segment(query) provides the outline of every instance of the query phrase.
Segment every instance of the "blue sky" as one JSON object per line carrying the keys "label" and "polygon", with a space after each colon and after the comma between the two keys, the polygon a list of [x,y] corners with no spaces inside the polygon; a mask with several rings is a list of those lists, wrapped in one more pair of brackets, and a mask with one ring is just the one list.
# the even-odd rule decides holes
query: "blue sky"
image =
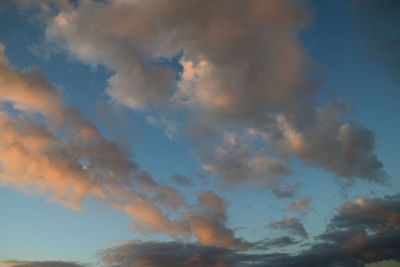
{"label": "blue sky", "polygon": [[[257,1],[205,3],[193,0],[186,3],[147,1],[37,1],[31,0],[0,3],[0,42],[5,50],[0,58],[0,104],[2,136],[0,163],[0,265],[9,266],[180,266],[187,262],[201,266],[300,266],[306,262],[315,266],[329,266],[342,263],[356,266],[389,260],[390,266],[397,266],[400,217],[399,176],[399,104],[398,31],[395,24],[400,19],[387,10],[400,10],[396,1],[365,1]],[[151,254],[159,250],[166,253]]]}

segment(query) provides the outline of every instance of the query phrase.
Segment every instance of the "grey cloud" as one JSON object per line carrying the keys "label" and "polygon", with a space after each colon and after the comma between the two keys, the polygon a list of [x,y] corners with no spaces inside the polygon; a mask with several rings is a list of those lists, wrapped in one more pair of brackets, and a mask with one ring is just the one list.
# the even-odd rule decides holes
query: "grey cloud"
{"label": "grey cloud", "polygon": [[356,177],[376,182],[380,182],[384,181],[386,174],[383,169],[383,165],[377,158],[375,151],[375,133],[354,122],[341,122],[350,109],[348,102],[344,101],[336,100],[326,107],[318,109],[308,118],[306,123],[299,123],[296,118],[294,121],[290,116],[278,115],[274,121],[255,130],[255,132],[263,136],[277,149],[288,155],[294,155],[303,162],[309,165],[319,168],[323,168],[343,177],[350,178]]}
{"label": "grey cloud", "polygon": [[[360,217],[361,225],[356,220],[345,224],[337,223],[342,220],[348,221],[350,216],[341,209],[349,204],[344,204],[337,215],[333,217],[325,233],[319,235],[311,246],[295,254],[281,253],[268,253],[268,249],[298,243],[291,238],[286,236],[272,240],[266,239],[253,243],[247,252],[243,253],[233,249],[208,246],[201,246],[195,243],[161,242],[145,242],[135,241],[119,246],[104,250],[101,255],[104,263],[122,267],[132,266],[134,264],[141,266],[191,266],[195,265],[204,266],[261,266],[284,267],[311,266],[321,267],[350,266],[364,266],[369,263],[380,262],[386,260],[400,261],[400,245],[398,241],[400,237],[400,230],[397,224],[383,232],[372,232],[368,230],[380,228],[372,225],[382,226],[381,214],[388,214],[398,213],[399,199],[397,195],[373,199],[365,199],[366,206],[364,211],[360,212],[357,207],[350,206],[346,208],[356,212],[351,218]],[[378,211],[381,207],[383,211],[377,214],[375,221],[369,212]],[[385,221],[393,216],[389,216],[382,221]]]}
{"label": "grey cloud", "polygon": [[[133,160],[131,152],[123,148],[117,143],[102,136],[94,124],[82,117],[76,107],[65,107],[61,105],[61,98],[54,88],[39,72],[29,72],[28,77],[10,65],[4,55],[0,53],[0,102],[9,101],[22,113],[17,120],[5,110],[0,112],[0,150],[2,170],[1,182],[5,185],[51,195],[51,201],[60,203],[67,207],[75,209],[84,209],[82,202],[85,197],[93,197],[125,212],[132,220],[131,228],[148,234],[155,233],[167,233],[174,237],[184,237],[189,238],[194,234],[202,244],[240,248],[247,248],[248,242],[234,236],[234,232],[226,226],[227,222],[226,207],[224,202],[212,192],[202,192],[198,198],[198,209],[187,209],[183,214],[178,209],[187,204],[174,188],[160,185]],[[32,111],[41,113],[45,119],[43,123],[27,121],[25,115]],[[155,203],[171,208],[177,220],[173,220],[158,207]],[[47,100],[52,106],[42,106]]]}
{"label": "grey cloud", "polygon": [[[234,3],[223,0],[205,4],[200,1],[189,1],[172,1],[167,5],[161,1],[136,2],[134,3],[111,1],[105,3],[90,1],[80,2],[76,9],[61,9],[59,14],[49,21],[46,36],[49,41],[57,44],[79,59],[90,64],[103,64],[116,73],[108,80],[110,85],[107,91],[112,98],[126,106],[137,109],[154,105],[168,109],[176,107],[189,110],[189,117],[218,121],[251,120],[264,117],[265,112],[282,110],[290,106],[304,106],[297,99],[301,96],[308,100],[315,92],[314,86],[309,85],[305,78],[304,65],[307,65],[297,35],[307,20],[306,12],[297,1],[247,1]],[[268,185],[279,177],[288,173],[286,163],[278,159],[270,159],[260,155],[247,159],[219,159],[219,163],[212,172],[227,182],[250,179],[250,183]],[[183,67],[180,81],[175,80],[177,70],[167,65],[161,66],[149,63],[149,59],[160,57],[170,58],[183,51],[183,56],[180,62]],[[227,173],[223,165],[246,160],[264,160],[266,165],[263,170],[243,165],[237,168],[238,173],[234,175]],[[202,136],[211,137],[216,130],[209,128]],[[92,30],[97,24],[102,23],[102,31]]]}
{"label": "grey cloud", "polygon": [[[58,14],[47,21],[46,36],[47,40],[63,48],[79,60],[93,65],[102,64],[115,73],[110,77],[107,91],[111,98],[124,105],[136,109],[156,108],[164,111],[185,113],[189,122],[186,131],[199,140],[194,142],[195,152],[207,170],[227,183],[247,182],[266,187],[275,185],[289,173],[287,158],[294,155],[303,163],[330,171],[340,176],[351,178],[355,177],[375,181],[382,181],[385,176],[382,165],[375,153],[375,136],[373,132],[354,122],[345,123],[343,118],[351,107],[343,101],[335,101],[332,105],[317,109],[315,98],[321,85],[307,77],[312,64],[305,54],[298,36],[309,19],[302,2],[286,0],[282,1],[266,1],[260,0],[235,2],[224,0],[208,2],[193,0],[184,1],[174,0],[167,3],[158,0],[133,2],[112,0],[107,2],[91,1],[81,1],[76,7],[60,8]],[[273,156],[266,156],[266,152],[249,149],[240,144],[217,148],[217,144],[227,132],[244,133],[243,129],[259,133],[273,150]],[[170,59],[181,53],[181,69],[171,64],[156,64],[160,58]],[[262,169],[254,162],[264,162]],[[176,79],[178,71],[180,79]]]}
{"label": "grey cloud", "polygon": [[[0,144],[2,172],[1,179],[2,184],[51,196],[51,201],[60,203],[67,207],[74,209],[84,209],[82,203],[84,198],[89,196],[102,201],[118,209],[125,211],[131,217],[134,228],[147,232],[159,232],[168,233],[174,236],[182,235],[187,236],[191,234],[182,221],[177,222],[169,219],[153,202],[149,194],[160,190],[164,195],[168,193],[167,201],[171,202],[174,197],[170,197],[173,190],[166,190],[156,183],[149,173],[141,169],[139,165],[133,160],[131,152],[117,143],[102,136],[94,124],[82,117],[77,107],[62,105],[62,98],[55,88],[38,69],[21,71],[10,65],[7,58],[4,54],[4,46],[0,43],[0,102],[8,101],[21,113],[16,119],[6,110],[0,110]],[[44,120],[27,120],[27,113],[31,117],[37,113],[43,115]]]}
{"label": "grey cloud", "polygon": [[[320,244],[315,245],[308,249],[302,251],[296,255],[281,253],[241,253],[232,249],[201,246],[197,244],[186,244],[174,242],[142,242],[138,241],[112,248],[107,249],[101,254],[103,258],[104,263],[119,267],[138,266],[197,266],[244,266],[260,266],[283,267],[311,266],[322,267],[326,266],[330,267],[341,266],[364,266],[368,263],[377,262],[384,260],[391,260],[400,261],[399,254],[400,248],[397,241],[399,237],[399,230],[391,234],[393,235],[379,236],[367,240],[362,250],[356,252],[343,250],[340,243],[330,240]],[[379,250],[380,254],[375,254],[370,251]]]}
{"label": "grey cloud", "polygon": [[276,247],[284,247],[300,243],[300,241],[296,241],[296,240],[288,236],[284,236],[282,237],[277,238],[273,239],[270,239],[268,238],[264,240],[258,241],[254,243],[253,244],[251,248],[253,250],[265,250]]}
{"label": "grey cloud", "polygon": [[251,184],[266,187],[271,187],[279,184],[281,178],[286,177],[290,172],[289,166],[287,161],[277,158],[269,157],[264,150],[253,151],[254,150],[248,140],[244,137],[228,133],[223,136],[220,144],[216,145],[211,152],[207,151],[202,151],[198,153],[203,162],[203,167],[212,174],[222,178],[225,184],[236,184],[245,182]]}
{"label": "grey cloud", "polygon": [[[368,263],[377,262],[384,260],[391,260],[400,261],[398,254],[400,250],[400,247],[397,241],[399,237],[399,231],[395,231],[391,235],[377,236],[365,239],[363,246],[358,249],[357,251],[347,250],[342,247],[342,244],[334,239],[326,240],[323,243],[314,245],[310,248],[301,252],[297,255],[279,254],[272,257],[259,264],[251,265],[254,266],[283,266],[287,267],[304,266],[313,266],[320,267],[327,266],[331,267],[338,266],[364,266]],[[354,234],[358,233],[347,233],[349,238]]]}
{"label": "grey cloud", "polygon": [[281,221],[271,221],[269,224],[270,227],[277,228],[284,230],[288,230],[295,234],[300,236],[304,238],[308,238],[308,235],[303,225],[298,219],[290,217],[286,217]]}
{"label": "grey cloud", "polygon": [[187,205],[185,201],[180,195],[173,187],[167,186],[162,186],[158,193],[156,195],[154,199],[162,205],[168,208],[170,208],[178,212],[180,207],[186,206]]}

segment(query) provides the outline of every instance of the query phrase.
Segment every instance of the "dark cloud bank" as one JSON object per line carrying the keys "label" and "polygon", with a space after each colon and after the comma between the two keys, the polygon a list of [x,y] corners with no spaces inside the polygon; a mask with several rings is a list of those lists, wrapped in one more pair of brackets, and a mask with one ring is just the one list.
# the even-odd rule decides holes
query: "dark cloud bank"
{"label": "dark cloud bank", "polygon": [[145,242],[135,241],[116,247],[107,249],[101,254],[104,263],[120,267],[135,266],[280,266],[284,267],[293,266],[363,266],[368,263],[390,260],[400,261],[400,194],[383,198],[358,199],[354,202],[346,202],[339,208],[339,212],[332,219],[325,232],[316,238],[314,244],[296,254],[274,253],[265,252],[271,248],[292,245],[300,242],[288,237],[284,237],[273,240],[265,240],[255,243],[245,252],[226,248],[206,247],[195,244],[187,244],[176,242]]}

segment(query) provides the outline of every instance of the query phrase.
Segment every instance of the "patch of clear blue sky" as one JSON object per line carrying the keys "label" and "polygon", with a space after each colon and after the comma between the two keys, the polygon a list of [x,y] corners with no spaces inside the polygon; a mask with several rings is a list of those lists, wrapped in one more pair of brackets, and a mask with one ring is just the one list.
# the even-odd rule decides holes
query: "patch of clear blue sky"
{"label": "patch of clear blue sky", "polygon": [[[398,178],[400,173],[397,161],[400,157],[400,143],[397,139],[400,127],[397,116],[400,112],[397,102],[399,98],[398,84],[392,81],[383,64],[370,60],[368,47],[352,19],[352,10],[345,6],[345,1],[311,1],[313,17],[310,25],[301,36],[306,52],[319,67],[325,78],[318,102],[322,107],[335,98],[348,98],[352,106],[350,118],[377,132],[377,152],[391,178],[392,188],[359,181],[343,191],[335,180],[344,181],[330,173],[303,166],[294,160],[293,173],[286,182],[290,184],[298,182],[303,183],[294,201],[307,194],[312,195],[310,215],[303,217],[285,210],[291,199],[278,199],[270,193],[253,187],[242,186],[223,192],[216,190],[229,201],[230,227],[237,228],[237,234],[253,241],[270,236],[277,236],[282,233],[264,227],[272,220],[280,220],[287,215],[300,217],[312,236],[322,232],[337,207],[346,199],[353,200],[360,196],[372,196],[371,189],[378,196],[395,193],[399,187]],[[151,173],[157,180],[166,181],[172,173],[181,173],[197,181],[195,187],[180,190],[191,204],[195,201],[195,192],[212,186],[203,184],[198,175],[202,169],[192,154],[190,145],[183,139],[168,139],[160,129],[156,129],[146,123],[145,113],[132,111],[125,108],[105,105],[109,98],[104,92],[110,72],[100,66],[94,68],[80,63],[63,54],[56,54],[47,59],[33,55],[28,48],[40,43],[43,37],[44,26],[29,22],[21,13],[12,10],[0,15],[0,41],[6,45],[6,53],[11,63],[19,68],[38,66],[52,82],[63,87],[66,98],[65,103],[79,106],[84,116],[94,121],[106,137],[127,138],[141,167]],[[130,239],[150,239],[150,237],[131,232],[128,228],[130,219],[121,212],[87,200],[88,212],[75,212],[63,208],[58,204],[45,202],[46,197],[29,195],[6,187],[0,187],[0,259],[12,258],[24,260],[62,260],[95,261],[96,250]],[[122,122],[116,122],[115,133],[99,114],[98,109],[103,109],[109,117],[118,117]],[[157,239],[167,239],[162,234]],[[123,136],[118,128],[122,128]]]}

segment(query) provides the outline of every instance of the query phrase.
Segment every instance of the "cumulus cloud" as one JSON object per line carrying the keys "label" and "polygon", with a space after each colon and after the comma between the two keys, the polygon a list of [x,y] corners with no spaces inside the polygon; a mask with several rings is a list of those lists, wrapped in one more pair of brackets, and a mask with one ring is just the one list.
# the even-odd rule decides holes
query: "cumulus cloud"
{"label": "cumulus cloud", "polygon": [[[103,137],[92,123],[81,117],[78,110],[73,107],[65,107],[61,105],[61,97],[54,88],[39,71],[31,71],[21,72],[8,64],[7,59],[2,52],[0,59],[0,100],[12,103],[14,108],[24,113],[35,112],[40,113],[49,121],[45,124],[27,121],[22,114],[16,119],[5,110],[0,112],[1,139],[0,143],[1,159],[1,180],[2,184],[34,192],[52,194],[51,201],[58,202],[70,208],[77,209],[83,209],[82,201],[84,197],[91,196],[106,202],[115,207],[123,210],[130,216],[138,229],[144,231],[166,232],[175,235],[189,235],[187,229],[179,223],[171,221],[145,194],[160,190],[169,204],[176,195],[171,197],[173,190],[159,187],[148,173],[140,169],[137,163],[132,160],[130,152],[123,149],[116,143]],[[184,203],[181,198],[175,205],[180,205]],[[54,131],[55,127],[59,132]]]}
{"label": "cumulus cloud", "polygon": [[278,198],[293,198],[295,194],[297,189],[302,185],[298,183],[295,184],[290,185],[288,184],[280,184],[272,188],[272,193]]}
{"label": "cumulus cloud", "polygon": [[189,244],[174,242],[149,242],[133,241],[119,246],[106,249],[101,253],[103,263],[113,266],[123,267],[136,266],[169,266],[173,267],[178,266],[213,266],[215,267],[230,266],[231,261],[231,254],[233,253],[232,249],[202,246],[198,244]]}
{"label": "cumulus cloud", "polygon": [[273,228],[278,228],[284,230],[288,230],[295,234],[300,236],[304,238],[308,238],[308,235],[303,225],[298,219],[290,217],[286,217],[281,221],[270,221],[269,226]]}
{"label": "cumulus cloud", "polygon": [[307,195],[295,202],[290,203],[290,205],[286,208],[290,211],[294,211],[299,212],[305,214],[309,211],[310,207],[309,206],[311,197],[308,195]]}
{"label": "cumulus cloud", "polygon": [[[93,124],[81,116],[77,108],[62,105],[62,97],[39,71],[22,72],[10,65],[2,52],[0,56],[0,102],[9,102],[20,114],[14,116],[5,109],[0,111],[0,125],[1,183],[29,192],[51,194],[51,200],[73,209],[84,209],[83,202],[84,197],[93,197],[125,212],[132,219],[132,228],[145,233],[167,233],[174,237],[182,236],[189,238],[194,234],[202,244],[238,247],[245,246],[246,242],[234,236],[234,232],[226,226],[227,220],[225,205],[220,198],[211,192],[203,192],[199,197],[199,209],[189,210],[185,201],[175,189],[170,186],[160,185],[132,159],[131,152],[124,149],[115,142],[104,138]],[[27,120],[26,114],[39,113],[46,120]],[[159,206],[168,207],[178,220],[172,220]],[[180,212],[180,207],[186,207],[185,213]]]}
{"label": "cumulus cloud", "polygon": [[227,221],[226,208],[225,202],[212,191],[202,191],[198,197],[198,208],[188,211],[183,215],[190,228],[196,236],[201,244],[207,246],[227,247],[231,248],[244,249],[248,248],[250,244],[241,238],[234,237],[234,231],[230,229],[226,226]]}
{"label": "cumulus cloud", "polygon": [[331,223],[331,227],[340,228],[347,228],[362,227],[370,230],[383,232],[397,227],[400,223],[400,195],[393,196],[388,196],[384,198],[375,198],[367,199],[359,198],[354,202],[345,202],[339,210],[341,212],[333,218]]}
{"label": "cumulus cloud", "polygon": [[[10,102],[15,109],[22,113],[18,116],[13,116],[6,110],[0,111],[0,147],[1,173],[0,180],[2,184],[35,193],[49,193],[52,200],[72,209],[84,209],[82,202],[85,197],[93,197],[125,212],[132,220],[131,228],[146,233],[167,233],[174,237],[183,236],[190,239],[193,234],[202,244],[209,245],[243,248],[247,246],[246,242],[239,238],[234,238],[234,232],[226,226],[227,220],[225,203],[212,192],[202,192],[198,198],[198,209],[189,209],[186,202],[173,187],[159,184],[133,160],[130,153],[113,141],[106,139],[100,134],[95,125],[81,117],[78,108],[62,106],[62,97],[40,72],[22,72],[10,65],[2,52],[0,56],[0,102]],[[32,112],[41,114],[46,120],[42,123],[27,120],[25,115]],[[170,209],[178,220],[173,220],[158,206],[163,206]],[[180,207],[186,207],[185,213],[180,212]]]}
{"label": "cumulus cloud", "polygon": [[[141,108],[150,103],[158,104],[169,100],[170,95],[174,90],[175,71],[167,66],[159,66],[150,62],[152,58],[170,58],[183,50],[185,54],[180,63],[185,67],[176,97],[182,99],[181,95],[211,110],[219,110],[228,115],[239,115],[258,112],[275,103],[287,102],[302,76],[303,56],[297,34],[304,25],[307,17],[301,5],[294,1],[267,2],[263,1],[251,1],[234,4],[224,0],[206,4],[199,1],[174,1],[168,4],[156,1],[116,1],[102,2],[88,1],[80,2],[76,9],[63,9],[50,22],[46,32],[47,39],[57,43],[78,58],[91,64],[104,64],[116,73],[109,80],[110,85],[108,92],[114,99],[133,108]],[[103,31],[93,30],[95,20],[103,25]],[[186,86],[195,76],[196,80],[193,89]],[[247,90],[251,90],[247,98],[241,97]],[[289,60],[293,64],[287,65],[283,59]],[[270,84],[267,88],[262,84]]]}
{"label": "cumulus cloud", "polygon": [[[350,106],[339,100],[326,107],[318,108],[315,99],[320,86],[308,76],[312,64],[305,54],[298,36],[308,21],[308,13],[299,1],[268,1],[260,0],[237,2],[222,0],[204,3],[196,0],[183,1],[175,0],[167,4],[162,1],[113,1],[83,1],[72,7],[59,7],[59,12],[47,21],[46,40],[62,48],[77,59],[92,65],[102,64],[113,71],[106,91],[113,100],[134,109],[161,109],[165,113],[181,111],[188,117],[186,132],[197,139],[194,143],[196,153],[206,169],[214,175],[221,177],[226,184],[242,182],[270,187],[288,174],[287,157],[294,156],[306,164],[331,171],[339,176],[350,178],[355,177],[380,182],[385,176],[383,165],[375,154],[375,136],[373,132],[354,122],[344,122],[343,116],[347,114]],[[268,147],[274,148],[274,156],[258,150],[249,150],[230,144],[231,151],[214,145],[229,132],[243,132],[243,129],[263,136]],[[171,135],[170,125],[175,125],[170,119],[165,126],[167,135]],[[180,54],[180,67],[171,61]],[[152,121],[164,123],[162,118],[152,118]],[[229,170],[232,164],[236,166],[233,170]],[[207,162],[210,157],[216,162]]]}

